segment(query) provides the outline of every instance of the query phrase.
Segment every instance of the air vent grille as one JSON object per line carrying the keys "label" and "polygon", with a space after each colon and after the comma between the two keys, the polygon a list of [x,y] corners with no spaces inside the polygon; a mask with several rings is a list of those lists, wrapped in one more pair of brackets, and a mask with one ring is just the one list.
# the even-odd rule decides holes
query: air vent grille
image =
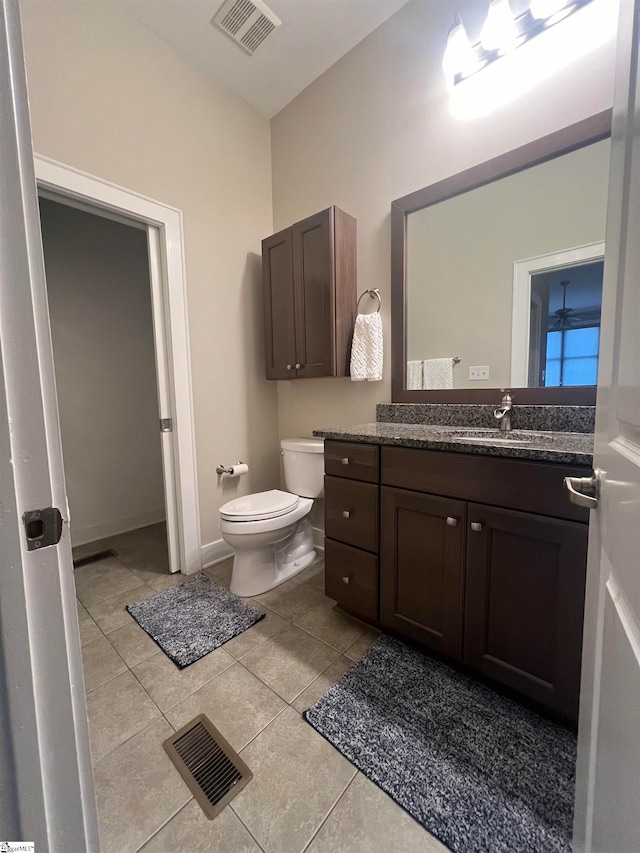
{"label": "air vent grille", "polygon": [[247,21],[255,11],[255,7],[251,0],[239,0],[235,2],[219,25],[230,34],[235,35],[238,31]]}
{"label": "air vent grille", "polygon": [[252,54],[257,48],[275,28],[275,25],[267,18],[262,14],[259,19],[254,23],[241,40],[243,44]]}
{"label": "air vent grille", "polygon": [[207,817],[212,820],[240,791],[249,782],[253,775],[246,765],[205,715],[201,714],[165,741],[163,745],[168,755],[176,767]]}
{"label": "air vent grille", "polygon": [[248,53],[252,55],[265,40],[281,23],[278,17],[260,0],[226,0],[213,18],[211,22],[221,29]]}

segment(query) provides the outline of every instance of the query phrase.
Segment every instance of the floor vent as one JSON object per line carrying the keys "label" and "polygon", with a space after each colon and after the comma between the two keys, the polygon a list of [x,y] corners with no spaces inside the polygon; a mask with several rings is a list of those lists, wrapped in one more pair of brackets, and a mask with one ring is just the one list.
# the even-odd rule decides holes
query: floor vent
{"label": "floor vent", "polygon": [[212,23],[221,29],[247,52],[252,55],[265,40],[281,23],[280,19],[260,0],[226,0],[212,19]]}
{"label": "floor vent", "polygon": [[113,557],[117,557],[117,553],[113,550],[105,550],[85,557],[73,560],[74,570],[90,563]]}
{"label": "floor vent", "polygon": [[164,742],[164,748],[207,817],[213,819],[242,789],[252,778],[253,774],[205,715],[200,714]]}

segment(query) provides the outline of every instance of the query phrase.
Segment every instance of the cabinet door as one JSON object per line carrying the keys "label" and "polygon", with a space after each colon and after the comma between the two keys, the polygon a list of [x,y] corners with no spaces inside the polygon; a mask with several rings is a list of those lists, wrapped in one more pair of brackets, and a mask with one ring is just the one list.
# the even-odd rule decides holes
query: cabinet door
{"label": "cabinet door", "polygon": [[333,209],[331,208],[293,225],[293,245],[296,333],[296,364],[301,365],[297,370],[297,377],[329,376],[335,374],[334,322],[335,310],[333,240]]}
{"label": "cabinet door", "polygon": [[464,661],[483,673],[572,718],[577,718],[579,691],[588,525],[469,503],[467,548]]}
{"label": "cabinet door", "polygon": [[290,379],[295,377],[296,349],[294,296],[293,253],[293,230],[288,228],[262,241],[262,251],[265,327],[266,379]]}
{"label": "cabinet door", "polygon": [[381,542],[380,601],[381,623],[434,650],[458,659],[462,656],[462,622],[465,524],[466,506],[464,502],[388,487],[381,487]]}

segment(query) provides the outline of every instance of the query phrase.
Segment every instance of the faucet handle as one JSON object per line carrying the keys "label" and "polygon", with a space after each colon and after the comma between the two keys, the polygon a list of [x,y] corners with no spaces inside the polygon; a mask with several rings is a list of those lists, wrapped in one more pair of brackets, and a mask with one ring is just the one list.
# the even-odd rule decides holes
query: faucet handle
{"label": "faucet handle", "polygon": [[500,389],[503,394],[502,405],[506,405],[511,404],[513,400],[510,388],[509,389],[502,388]]}

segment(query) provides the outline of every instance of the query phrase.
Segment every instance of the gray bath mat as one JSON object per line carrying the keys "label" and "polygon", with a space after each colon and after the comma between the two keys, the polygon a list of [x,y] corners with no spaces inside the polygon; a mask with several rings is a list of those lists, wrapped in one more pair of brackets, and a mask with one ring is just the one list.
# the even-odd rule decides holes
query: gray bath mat
{"label": "gray bath mat", "polygon": [[243,632],[264,618],[265,614],[244,602],[237,596],[205,574],[199,574],[193,578],[126,608],[137,622],[179,668],[184,668]]}
{"label": "gray bath mat", "polygon": [[377,784],[425,828],[456,853],[570,853],[571,845],[575,776],[576,737],[573,733],[394,639],[382,635],[362,658],[304,715],[308,722],[371,780]]}

